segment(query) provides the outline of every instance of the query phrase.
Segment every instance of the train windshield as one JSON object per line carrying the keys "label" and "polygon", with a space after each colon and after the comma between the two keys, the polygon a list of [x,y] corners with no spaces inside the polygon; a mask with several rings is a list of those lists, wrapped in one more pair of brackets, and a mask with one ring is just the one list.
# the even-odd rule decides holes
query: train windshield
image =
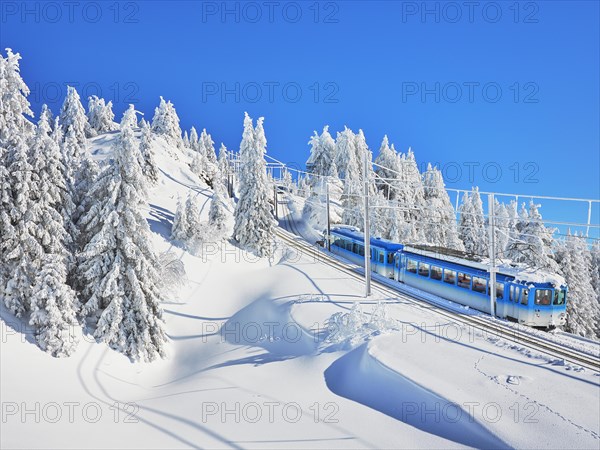
{"label": "train windshield", "polygon": [[535,294],[535,304],[538,305],[550,305],[551,303],[552,294],[552,290],[550,289],[536,289]]}
{"label": "train windshield", "polygon": [[553,304],[556,305],[563,305],[565,302],[566,293],[565,289],[555,289],[554,294],[554,299]]}

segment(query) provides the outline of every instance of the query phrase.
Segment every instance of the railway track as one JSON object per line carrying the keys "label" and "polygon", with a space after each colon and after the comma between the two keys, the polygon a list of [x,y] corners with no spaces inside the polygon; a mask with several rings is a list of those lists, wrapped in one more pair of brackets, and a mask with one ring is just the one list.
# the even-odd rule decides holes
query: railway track
{"label": "railway track", "polygon": [[[425,307],[452,321],[472,327],[487,334],[508,340],[558,359],[562,359],[590,370],[600,372],[600,355],[596,355],[561,346],[521,329],[498,323],[486,317],[461,314],[448,307],[430,301],[417,295],[409,295],[373,277],[372,282],[372,288],[385,295],[407,301],[419,307]],[[277,235],[281,240],[304,253],[315,258],[319,261],[362,281],[364,276],[364,270],[359,266],[343,262],[333,257],[323,250],[306,242],[290,220],[286,222],[288,230],[281,227],[277,228]],[[291,213],[286,203],[279,202],[280,207],[285,205],[289,218]]]}

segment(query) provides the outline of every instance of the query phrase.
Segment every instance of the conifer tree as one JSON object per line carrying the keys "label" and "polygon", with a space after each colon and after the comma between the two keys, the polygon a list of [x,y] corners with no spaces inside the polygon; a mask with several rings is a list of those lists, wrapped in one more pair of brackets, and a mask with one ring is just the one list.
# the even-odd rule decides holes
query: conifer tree
{"label": "conifer tree", "polygon": [[64,136],[71,135],[78,145],[85,146],[87,137],[91,137],[93,134],[83,107],[81,103],[80,97],[75,87],[67,86],[67,95],[61,109],[59,121]]}
{"label": "conifer tree", "polygon": [[244,122],[244,130],[240,147],[241,166],[239,199],[235,211],[235,223],[233,236],[240,245],[254,252],[260,256],[270,256],[272,252],[272,244],[275,233],[275,223],[272,212],[272,208],[269,202],[270,194],[267,185],[266,163],[264,157],[266,150],[266,139],[263,126],[263,118],[258,119],[256,129],[253,128],[251,119],[246,112]]}
{"label": "conifer tree", "polygon": [[80,282],[83,286],[82,297],[84,302],[83,311],[84,316],[98,319],[94,337],[135,360],[152,360],[159,356],[165,356],[166,337],[163,326],[162,311],[160,304],[161,283],[157,258],[151,246],[149,226],[142,213],[146,203],[145,182],[139,164],[139,150],[134,135],[131,114],[125,113],[120,126],[120,135],[114,146],[114,162],[102,171],[89,193],[99,200],[82,219],[82,225],[87,235],[91,237],[80,256],[79,272]]}

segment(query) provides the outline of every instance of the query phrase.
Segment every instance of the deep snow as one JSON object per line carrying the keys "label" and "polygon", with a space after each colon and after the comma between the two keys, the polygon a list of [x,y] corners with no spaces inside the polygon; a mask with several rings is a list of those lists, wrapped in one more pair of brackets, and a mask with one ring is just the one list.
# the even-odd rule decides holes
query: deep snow
{"label": "deep snow", "polygon": [[[207,246],[197,257],[172,244],[168,238],[178,195],[185,197],[191,189],[199,199],[206,219],[212,193],[186,166],[190,156],[183,154],[176,160],[169,156],[166,142],[156,139],[156,153],[161,172],[160,185],[151,192],[148,213],[156,252],[170,249],[180,255],[186,266],[188,282],[176,298],[166,299],[163,305],[170,342],[168,359],[149,364],[135,363],[86,337],[70,359],[56,359],[42,352],[32,341],[25,326],[2,308],[1,377],[2,417],[1,448],[178,448],[203,447],[266,448],[457,448],[466,446],[537,448],[598,448],[600,444],[600,376],[442,319],[431,309],[394,298],[373,297],[364,302],[362,282],[280,244],[272,260],[258,259],[228,243]],[[381,301],[387,302],[388,315],[397,323],[396,329],[362,335],[353,341],[330,343],[327,321],[334,313],[348,313],[358,301],[367,319]],[[109,159],[113,133],[91,139],[91,149],[97,159]],[[281,207],[282,221],[291,220],[301,228],[300,209]]]}

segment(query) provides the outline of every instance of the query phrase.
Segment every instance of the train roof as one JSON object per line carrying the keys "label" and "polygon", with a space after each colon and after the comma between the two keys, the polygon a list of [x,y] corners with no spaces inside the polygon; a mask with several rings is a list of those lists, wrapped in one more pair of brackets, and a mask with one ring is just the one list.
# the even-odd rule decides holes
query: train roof
{"label": "train roof", "polygon": [[[364,234],[359,230],[353,227],[349,226],[338,226],[331,229],[331,231],[343,236],[360,241],[364,241]],[[370,245],[372,246],[386,249],[388,251],[395,251],[403,249],[404,245],[385,239],[378,237],[370,237]]]}
{"label": "train roof", "polygon": [[[423,256],[461,266],[487,272],[489,269],[489,259],[479,257],[455,250],[438,247],[433,247],[421,245],[406,245],[403,250],[405,252]],[[545,284],[549,284],[553,286],[566,286],[566,282],[564,278],[557,274],[537,269],[528,268],[522,265],[498,264],[496,268],[498,274],[513,278],[516,282]]]}

